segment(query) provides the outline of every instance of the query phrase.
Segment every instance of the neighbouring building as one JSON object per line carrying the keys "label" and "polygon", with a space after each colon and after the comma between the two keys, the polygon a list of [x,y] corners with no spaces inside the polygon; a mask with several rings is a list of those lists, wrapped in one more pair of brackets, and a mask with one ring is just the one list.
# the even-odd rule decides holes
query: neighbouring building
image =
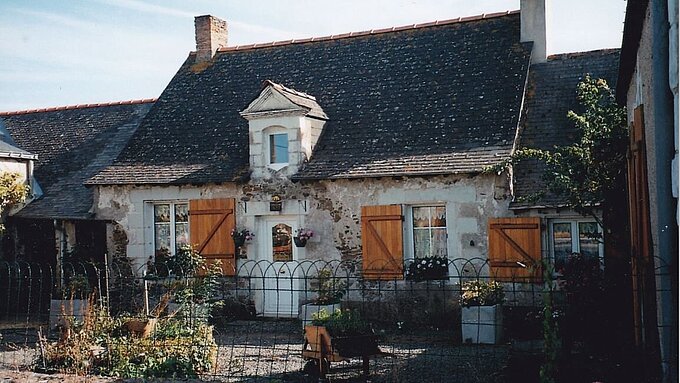
{"label": "neighbouring building", "polygon": [[678,382],[678,143],[678,0],[629,0],[627,6],[617,92],[617,98],[621,105],[627,106],[630,135],[628,185],[632,254],[633,311],[635,322],[635,342],[645,357],[641,361],[649,377],[665,382]]}
{"label": "neighbouring building", "polygon": [[[6,146],[10,160],[2,160],[3,170],[20,171],[25,168],[31,181],[31,198],[20,210],[12,212],[7,222],[7,231],[3,247],[3,259],[10,260],[17,258],[28,261],[56,263],[69,258],[85,261],[103,262],[105,253],[114,251],[107,248],[107,236],[114,236],[115,227],[107,224],[92,212],[94,190],[85,186],[84,182],[113,161],[125,145],[141,120],[153,104],[153,99],[105,104],[92,104],[13,112],[0,112],[0,121],[2,125],[3,140],[0,144],[0,155]],[[7,161],[13,162],[12,168],[7,168]],[[11,144],[21,148],[13,151]]]}

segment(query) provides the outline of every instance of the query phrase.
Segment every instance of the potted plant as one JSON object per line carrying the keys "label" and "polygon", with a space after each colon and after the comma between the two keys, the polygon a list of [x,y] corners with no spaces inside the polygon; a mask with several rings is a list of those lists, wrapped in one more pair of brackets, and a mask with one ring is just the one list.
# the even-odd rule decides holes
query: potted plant
{"label": "potted plant", "polygon": [[232,237],[234,241],[235,247],[240,247],[244,245],[246,241],[248,241],[252,240],[255,236],[255,234],[251,232],[247,229],[237,230],[235,227],[231,232],[231,237]]}
{"label": "potted plant", "polygon": [[305,327],[305,334],[314,334],[322,331],[318,328],[322,326],[330,336],[333,350],[330,351],[344,357],[350,357],[372,355],[379,353],[377,336],[368,322],[364,321],[360,316],[358,311],[349,309],[343,310],[338,309],[332,312],[323,309],[313,316],[312,324]]}
{"label": "potted plant", "polygon": [[301,319],[303,327],[311,322],[314,315],[324,310],[329,313],[333,313],[341,307],[340,303],[342,298],[345,294],[347,287],[346,281],[334,277],[332,272],[329,268],[325,268],[318,271],[316,278],[312,278],[312,283],[311,290],[315,293],[315,297],[308,303],[300,306],[299,318]]}
{"label": "potted plant", "polygon": [[55,294],[50,301],[50,328],[56,328],[57,326],[68,327],[73,320],[82,320],[89,305],[88,296],[92,291],[87,277],[83,275],[67,275],[64,282],[61,287],[57,289]]}
{"label": "potted plant", "polygon": [[448,262],[447,258],[434,256],[429,257],[417,258],[410,264],[406,271],[406,279],[417,281],[430,280],[439,280],[446,279],[448,274]]}
{"label": "potted plant", "polygon": [[308,240],[313,237],[314,233],[312,229],[301,228],[295,231],[296,235],[293,238],[294,242],[297,247],[305,247]]}
{"label": "potted plant", "polygon": [[463,342],[491,344],[495,344],[500,342],[502,335],[502,303],[504,299],[504,289],[502,284],[496,281],[484,281],[474,280],[462,283],[461,306],[461,313],[462,335]]}

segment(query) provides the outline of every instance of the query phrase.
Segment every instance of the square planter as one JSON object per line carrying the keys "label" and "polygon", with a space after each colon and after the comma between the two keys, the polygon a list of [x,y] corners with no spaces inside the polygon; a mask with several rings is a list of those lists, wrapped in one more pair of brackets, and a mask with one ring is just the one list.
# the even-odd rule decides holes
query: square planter
{"label": "square planter", "polygon": [[69,319],[74,319],[77,321],[82,322],[86,311],[88,307],[88,299],[76,299],[58,300],[52,299],[50,302],[50,306],[49,325],[50,329],[54,329],[60,325],[65,325]]}
{"label": "square planter", "polygon": [[309,304],[300,305],[300,309],[298,317],[301,320],[303,329],[305,325],[312,325],[312,316],[317,313],[324,309],[328,314],[332,314],[337,309],[341,309],[341,304],[337,303],[328,305],[317,305],[309,303]]}
{"label": "square planter", "polygon": [[500,342],[502,337],[502,305],[499,304],[491,306],[479,306],[461,307],[462,343],[487,344],[496,344]]}

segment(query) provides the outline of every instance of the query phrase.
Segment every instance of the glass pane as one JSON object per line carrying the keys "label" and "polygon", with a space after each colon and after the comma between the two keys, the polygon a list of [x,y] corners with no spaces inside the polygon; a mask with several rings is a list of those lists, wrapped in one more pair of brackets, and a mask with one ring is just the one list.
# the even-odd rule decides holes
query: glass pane
{"label": "glass pane", "polygon": [[447,236],[446,229],[434,229],[430,232],[432,232],[432,241],[431,239],[432,247],[432,255],[434,256],[446,258],[447,256]]}
{"label": "glass pane", "polygon": [[186,204],[179,204],[175,205],[175,222],[188,222],[188,205]]}
{"label": "glass pane", "polygon": [[159,250],[166,251],[169,256],[171,247],[170,240],[170,223],[159,223],[155,225],[155,247],[157,255]]}
{"label": "glass pane", "polygon": [[181,245],[185,245],[189,244],[189,238],[188,223],[175,223],[175,243],[176,249],[180,249]]}
{"label": "glass pane", "polygon": [[568,256],[572,253],[571,223],[553,223],[553,235],[554,257],[555,269],[558,270],[564,266]]}
{"label": "glass pane", "polygon": [[581,222],[578,224],[579,228],[579,243],[580,253],[585,257],[590,257],[596,260],[599,256],[599,238],[600,236],[597,223],[593,222]]}
{"label": "glass pane", "polygon": [[154,205],[154,221],[155,223],[164,222],[170,222],[170,205],[166,204],[162,204],[158,205]]}
{"label": "glass pane", "polygon": [[446,208],[442,206],[438,206],[440,207],[433,207],[432,210],[432,226],[435,227],[446,227]]}
{"label": "glass pane", "polygon": [[417,227],[429,227],[430,225],[429,219],[430,215],[429,207],[415,207],[412,209],[413,215],[413,224],[414,228]]}
{"label": "glass pane", "polygon": [[431,248],[430,244],[431,240],[430,235],[430,231],[427,229],[414,229],[414,257],[417,258],[429,256],[431,255]]}
{"label": "glass pane", "polygon": [[292,228],[289,226],[282,223],[272,227],[272,251],[273,261],[282,262],[293,261],[292,235]]}
{"label": "glass pane", "polygon": [[288,135],[285,133],[281,134],[274,134],[270,135],[270,163],[288,163]]}

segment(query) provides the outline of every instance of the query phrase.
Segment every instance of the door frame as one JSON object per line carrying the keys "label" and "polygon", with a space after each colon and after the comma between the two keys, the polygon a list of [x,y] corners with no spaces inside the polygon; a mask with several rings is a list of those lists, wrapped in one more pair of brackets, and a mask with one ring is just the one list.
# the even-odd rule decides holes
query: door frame
{"label": "door frame", "polygon": [[[257,236],[259,244],[257,254],[258,254],[257,261],[265,261],[267,266],[263,266],[263,277],[288,264],[289,270],[297,273],[302,248],[298,248],[292,243],[293,257],[292,261],[284,262],[274,262],[272,257],[271,238],[271,227],[276,224],[283,223],[291,226],[291,235],[294,236],[299,224],[299,220],[297,216],[291,215],[273,215],[260,217]],[[262,301],[258,304],[264,317],[297,317],[299,309],[299,288],[300,282],[298,278],[292,278],[291,285],[292,305],[291,310],[275,311],[268,310],[266,304],[270,299],[277,300],[278,291],[270,290],[267,285],[267,278],[264,278],[262,283],[263,289],[261,296]],[[267,296],[272,294],[273,298]]]}

